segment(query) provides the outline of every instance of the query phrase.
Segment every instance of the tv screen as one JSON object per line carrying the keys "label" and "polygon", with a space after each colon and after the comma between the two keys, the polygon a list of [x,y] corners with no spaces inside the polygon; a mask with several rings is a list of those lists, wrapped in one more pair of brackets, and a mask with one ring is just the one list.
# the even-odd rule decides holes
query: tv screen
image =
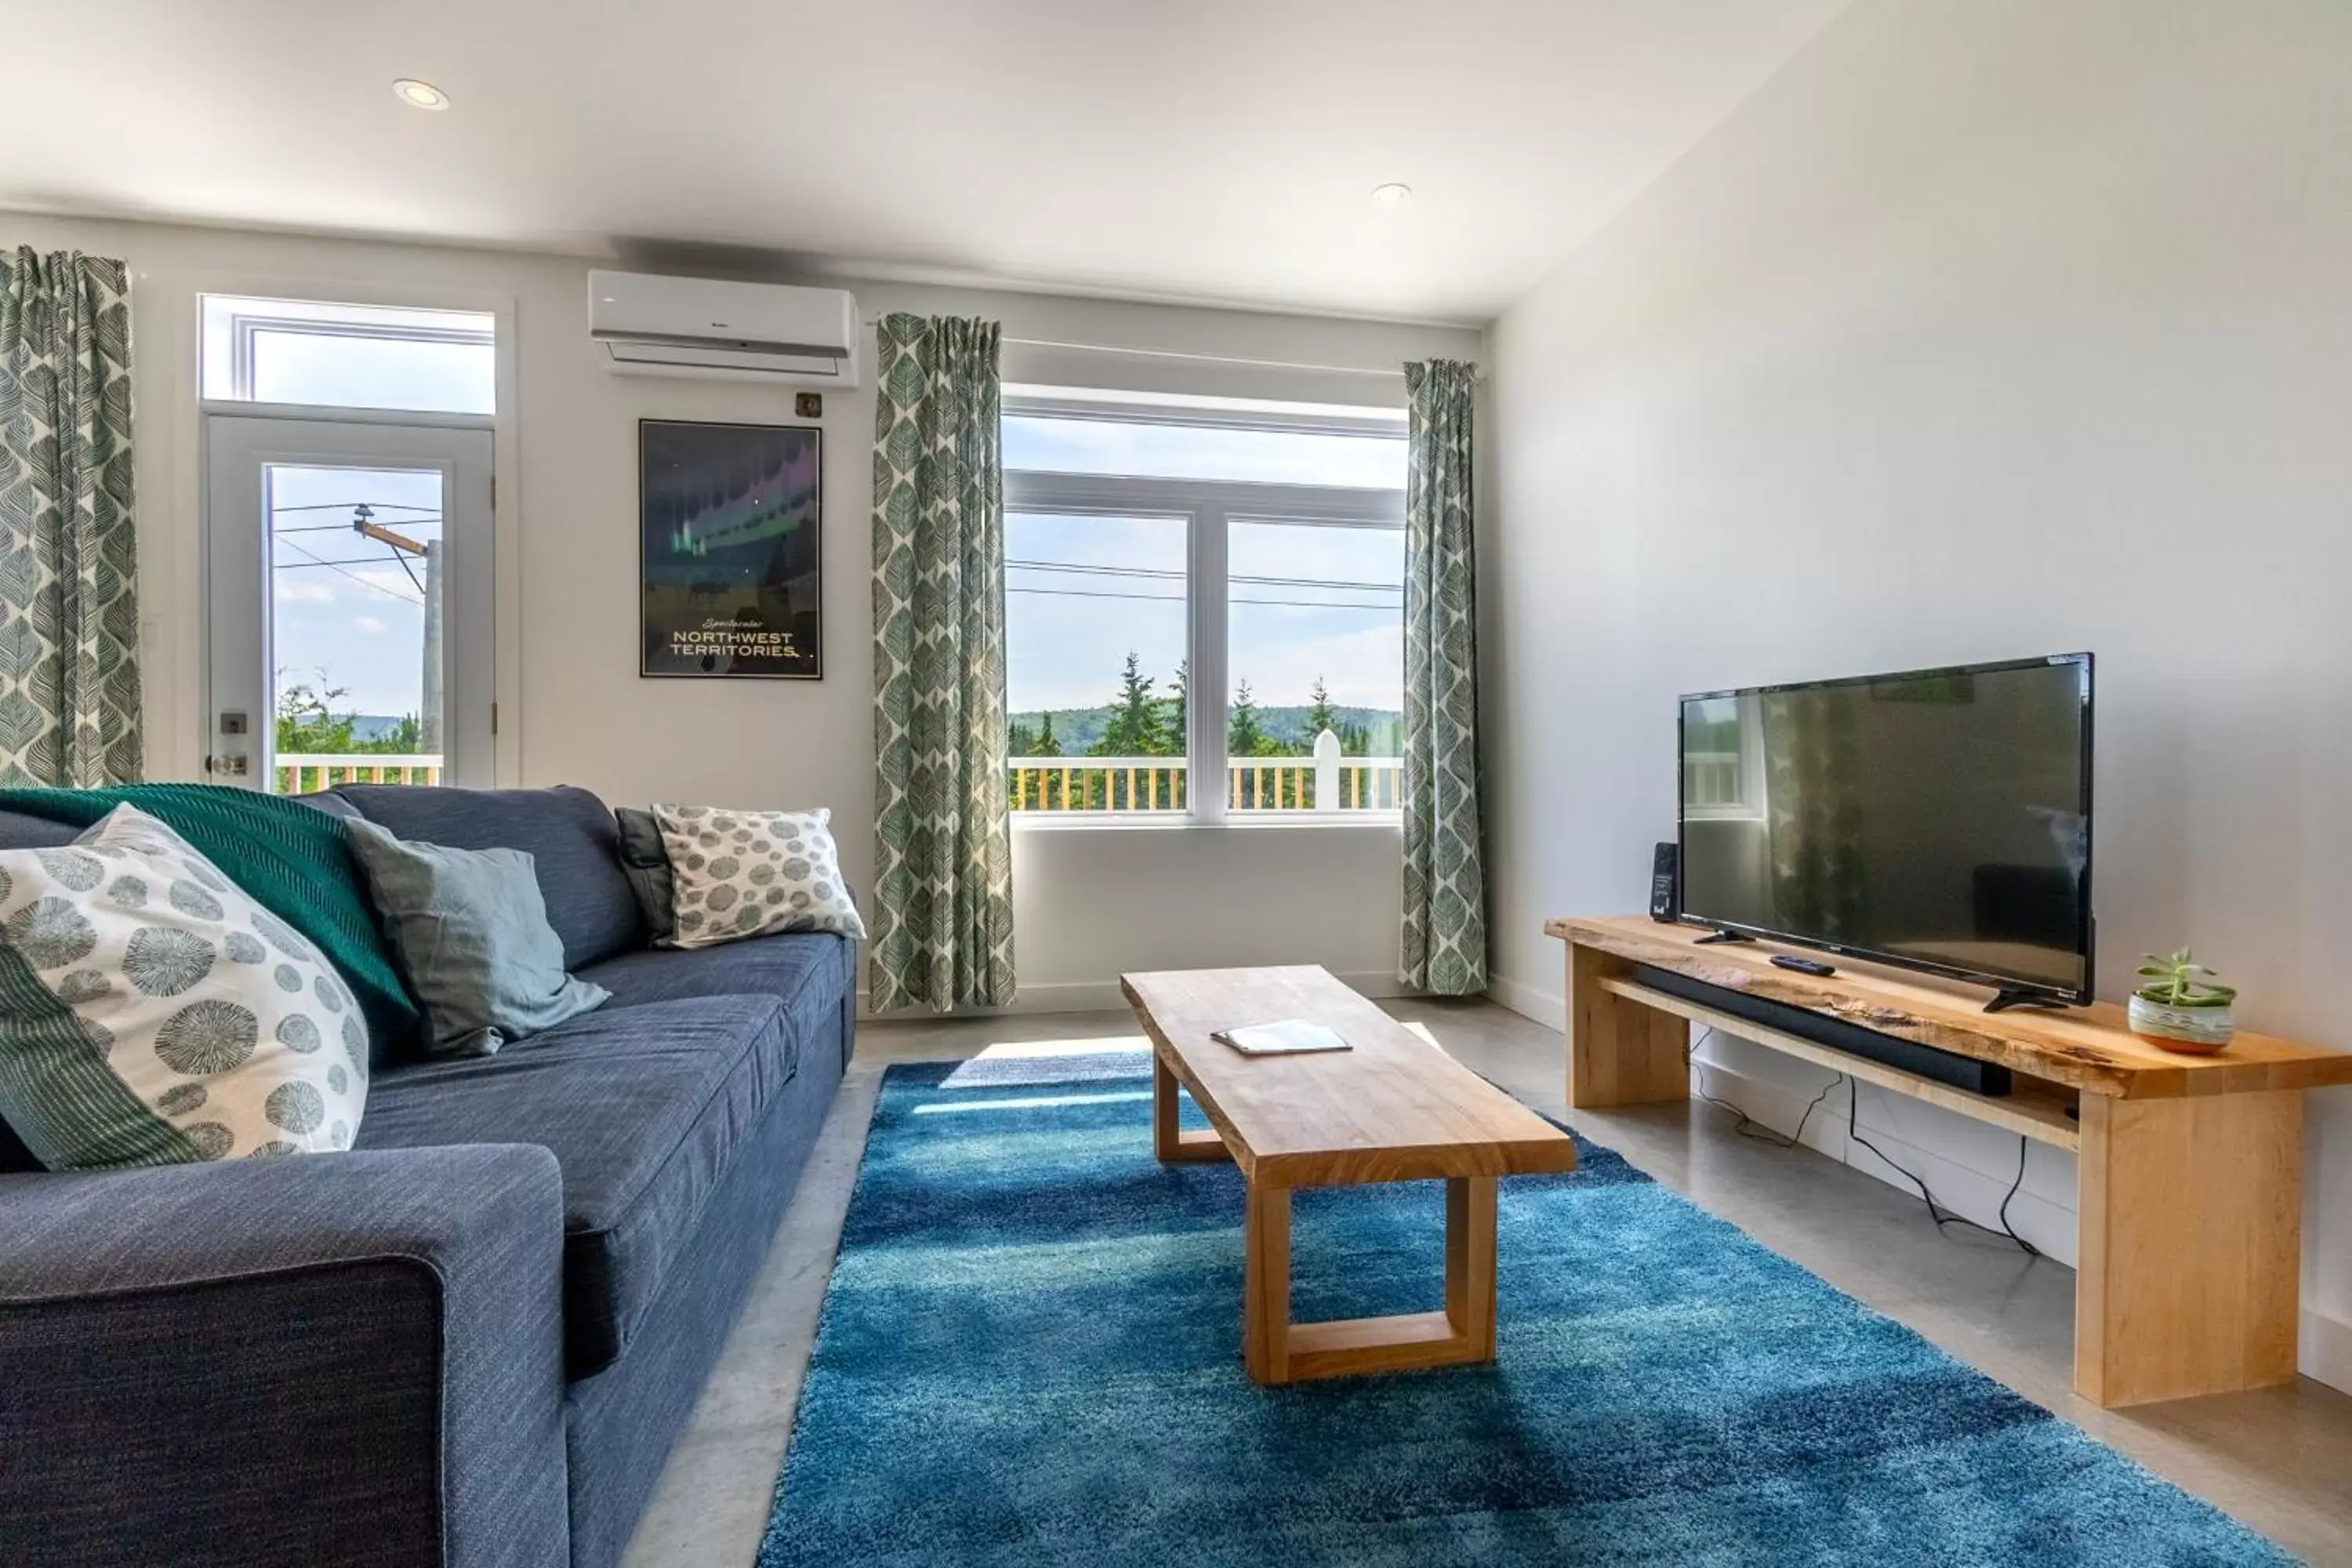
{"label": "tv screen", "polygon": [[2092,658],[2082,655],[1688,696],[1681,700],[1681,905],[1685,920],[2077,1001],[2091,999],[2090,922]]}

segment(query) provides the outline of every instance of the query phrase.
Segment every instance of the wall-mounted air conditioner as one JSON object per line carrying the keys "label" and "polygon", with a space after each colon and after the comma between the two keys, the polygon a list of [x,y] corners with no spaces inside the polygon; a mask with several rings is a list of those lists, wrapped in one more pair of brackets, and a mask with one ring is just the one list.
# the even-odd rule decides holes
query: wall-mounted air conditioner
{"label": "wall-mounted air conditioner", "polygon": [[839,388],[857,385],[858,312],[854,296],[844,290],[595,270],[589,273],[591,331],[615,372],[756,380]]}

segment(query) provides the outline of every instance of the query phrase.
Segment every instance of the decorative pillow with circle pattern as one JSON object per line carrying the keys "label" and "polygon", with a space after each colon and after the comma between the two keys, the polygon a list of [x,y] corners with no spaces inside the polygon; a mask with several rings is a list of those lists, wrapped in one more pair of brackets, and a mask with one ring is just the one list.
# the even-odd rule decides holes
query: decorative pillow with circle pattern
{"label": "decorative pillow with circle pattern", "polygon": [[0,853],[0,1114],[43,1164],[54,1170],[128,1167],[349,1149],[359,1127],[367,1085],[368,1034],[352,994],[313,945],[249,897],[163,822],[124,804],[68,847]]}
{"label": "decorative pillow with circle pattern", "polygon": [[676,925],[672,944],[679,948],[707,947],[750,937],[785,931],[830,931],[862,940],[866,931],[840,876],[837,852],[828,828],[829,809],[797,812],[741,810],[656,805],[651,808],[671,863]]}

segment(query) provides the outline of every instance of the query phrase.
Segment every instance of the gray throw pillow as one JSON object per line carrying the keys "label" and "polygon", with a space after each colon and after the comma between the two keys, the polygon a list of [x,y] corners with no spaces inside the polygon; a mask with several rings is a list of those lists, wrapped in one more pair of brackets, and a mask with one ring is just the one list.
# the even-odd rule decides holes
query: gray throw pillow
{"label": "gray throw pillow", "polygon": [[610,993],[565,973],[562,942],[549,923],[531,855],[513,848],[465,849],[402,839],[373,823],[354,818],[348,830],[411,989],[426,1014],[430,1052],[443,1056],[482,1056],[603,1005]]}
{"label": "gray throw pillow", "polygon": [[621,806],[614,813],[620,835],[622,868],[646,922],[651,945],[664,947],[674,945],[675,923],[675,885],[673,870],[658,822],[650,811]]}

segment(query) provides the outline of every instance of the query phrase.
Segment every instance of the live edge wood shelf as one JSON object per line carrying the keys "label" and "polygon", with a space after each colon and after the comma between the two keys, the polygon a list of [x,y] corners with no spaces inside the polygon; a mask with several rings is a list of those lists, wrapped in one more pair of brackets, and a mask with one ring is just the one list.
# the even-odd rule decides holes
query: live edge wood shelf
{"label": "live edge wood shelf", "polygon": [[[1771,965],[1772,944],[1696,945],[1705,931],[1635,917],[1556,918],[1545,929],[1567,943],[1568,1101],[1580,1110],[1687,1099],[1689,1026],[1705,1025],[2080,1155],[2074,1389],[2100,1405],[2116,1406],[2287,1383],[2295,1373],[2300,1244],[2303,1090],[2352,1081],[2352,1053],[2243,1032],[2218,1057],[2172,1055],[2130,1034],[2119,1006],[1983,1013],[1985,994],[1964,985],[1842,959],[1836,975],[1819,978]],[[1635,965],[1646,964],[2011,1069],[2012,1094],[1984,1097],[1816,1044],[1640,984]]]}

